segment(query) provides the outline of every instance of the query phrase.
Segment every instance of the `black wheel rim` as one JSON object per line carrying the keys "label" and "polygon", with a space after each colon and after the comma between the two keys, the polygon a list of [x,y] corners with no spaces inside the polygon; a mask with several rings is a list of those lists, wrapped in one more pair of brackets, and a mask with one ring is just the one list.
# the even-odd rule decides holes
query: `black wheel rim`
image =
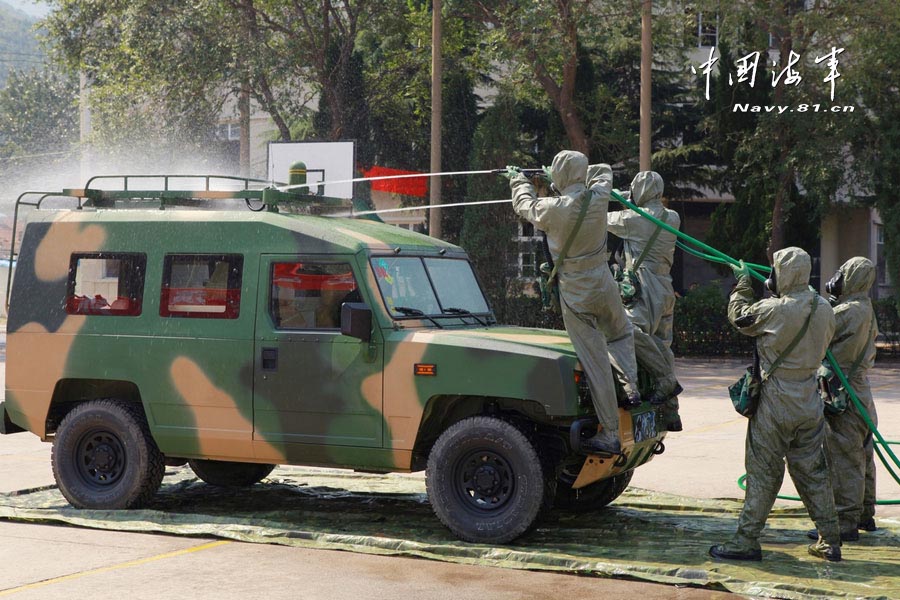
{"label": "black wheel rim", "polygon": [[76,471],[84,483],[96,489],[103,489],[115,485],[121,478],[127,465],[126,454],[124,446],[120,439],[113,433],[103,430],[93,430],[80,437],[74,458]]}
{"label": "black wheel rim", "polygon": [[497,453],[486,450],[476,450],[469,453],[456,462],[454,473],[454,488],[464,507],[470,512],[481,515],[493,513],[503,509],[515,493],[515,475],[508,461]]}

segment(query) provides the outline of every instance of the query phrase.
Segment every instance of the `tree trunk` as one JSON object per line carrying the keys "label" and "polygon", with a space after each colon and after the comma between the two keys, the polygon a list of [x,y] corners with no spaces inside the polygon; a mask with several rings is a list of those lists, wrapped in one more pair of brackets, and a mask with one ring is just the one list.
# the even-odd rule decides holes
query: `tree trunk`
{"label": "tree trunk", "polygon": [[[784,226],[785,222],[784,205],[790,194],[794,181],[794,171],[788,164],[788,158],[790,150],[790,132],[784,122],[779,120],[776,124],[776,132],[775,136],[776,146],[779,150],[779,173],[772,212],[770,241],[767,250],[768,259],[772,265],[774,252],[784,247]],[[783,30],[779,45],[779,73],[788,65],[793,45],[789,22]],[[774,105],[779,106],[783,105],[785,80],[781,79],[775,88],[774,95]]]}

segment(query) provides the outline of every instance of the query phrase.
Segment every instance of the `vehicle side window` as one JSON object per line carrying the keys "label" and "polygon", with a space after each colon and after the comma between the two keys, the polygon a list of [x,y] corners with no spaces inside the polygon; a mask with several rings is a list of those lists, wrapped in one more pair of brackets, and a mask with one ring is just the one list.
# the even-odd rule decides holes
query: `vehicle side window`
{"label": "vehicle side window", "polygon": [[164,260],[163,282],[161,292],[160,315],[166,317],[229,319],[235,319],[239,317],[241,291],[243,256],[234,254],[208,255],[196,255],[181,254],[166,256]]}
{"label": "vehicle side window", "polygon": [[340,329],[341,305],[345,302],[357,302],[362,300],[351,268],[348,263],[304,262],[274,262],[271,270],[270,303],[270,314],[277,329]]}
{"label": "vehicle side window", "polygon": [[137,316],[141,314],[146,262],[146,255],[135,253],[73,253],[70,259],[65,307],[68,314],[102,315],[113,316]]}

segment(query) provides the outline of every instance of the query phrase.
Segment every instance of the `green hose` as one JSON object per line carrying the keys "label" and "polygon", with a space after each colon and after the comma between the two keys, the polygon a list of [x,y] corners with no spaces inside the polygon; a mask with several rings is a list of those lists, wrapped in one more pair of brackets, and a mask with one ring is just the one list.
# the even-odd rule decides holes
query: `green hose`
{"label": "green hose", "polygon": [[[747,474],[744,474],[738,478],[737,483],[741,490],[746,491],[746,484]],[[876,505],[900,505],[900,500],[880,500],[876,501]],[[777,495],[776,498],[786,500],[797,501],[801,501],[801,498],[797,496],[781,495]],[[888,444],[900,444],[900,442],[889,441]],[[875,446],[876,452],[879,452],[877,446]]]}
{"label": "green hose", "polygon": [[[676,241],[676,247],[687,253],[704,260],[721,264],[729,264],[727,260],[693,249],[680,241]],[[745,263],[746,265],[756,270],[767,272],[767,273],[771,271],[771,267],[766,266],[753,263]]]}
{"label": "green hose", "polygon": [[[702,259],[722,264],[739,265],[739,261],[700,241],[670,226],[624,198],[618,190],[611,190],[611,197],[673,235],[692,244],[696,248],[690,248],[685,244],[677,242],[678,247],[687,252]],[[877,441],[874,446],[875,450],[881,461],[895,481],[900,485],[900,475],[894,472],[890,463],[879,447],[880,445],[896,467],[900,470],[900,461],[889,446],[896,442],[886,442],[877,429],[831,352],[829,349],[825,355],[849,395],[854,405]],[[749,263],[745,263],[751,276],[760,281],[764,281],[766,277],[757,271],[770,272],[771,268],[766,266]],[[900,501],[885,500],[876,502],[880,504],[898,504]],[[740,486],[746,475],[739,479]]]}

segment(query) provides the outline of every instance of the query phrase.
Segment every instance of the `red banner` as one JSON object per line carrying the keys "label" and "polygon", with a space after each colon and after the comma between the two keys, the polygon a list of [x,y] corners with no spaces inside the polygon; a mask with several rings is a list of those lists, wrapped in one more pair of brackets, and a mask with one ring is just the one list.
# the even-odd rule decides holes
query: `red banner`
{"label": "red banner", "polygon": [[[378,180],[370,182],[372,190],[423,198],[428,197],[428,177],[423,176],[421,177],[411,177],[399,179],[392,179]],[[378,166],[374,166],[362,172],[365,177],[379,177],[401,175],[415,175],[420,172],[402,170]]]}

